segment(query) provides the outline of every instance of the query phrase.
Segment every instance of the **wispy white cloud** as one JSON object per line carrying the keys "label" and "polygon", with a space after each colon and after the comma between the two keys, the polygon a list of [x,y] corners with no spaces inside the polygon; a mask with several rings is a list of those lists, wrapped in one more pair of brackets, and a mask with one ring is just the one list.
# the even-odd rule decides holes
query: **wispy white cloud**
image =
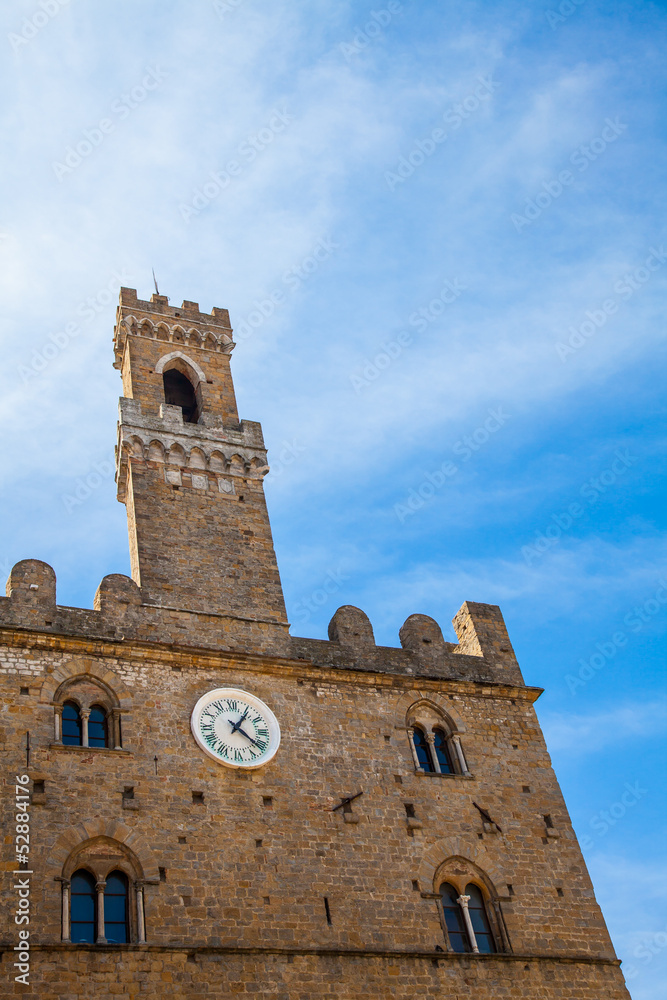
{"label": "wispy white cloud", "polygon": [[556,714],[544,715],[541,720],[547,744],[552,751],[567,751],[578,755],[595,752],[613,746],[621,747],[631,741],[636,753],[643,754],[637,744],[637,739],[652,739],[658,736],[664,736],[667,731],[667,704],[653,703],[627,704],[615,710],[588,715]]}
{"label": "wispy white cloud", "polygon": [[[655,490],[664,436],[655,388],[664,366],[664,265],[564,362],[554,347],[615,292],[614,285],[666,240],[662,225],[664,141],[664,14],[657,5],[615,11],[587,2],[559,31],[550,31],[541,6],[508,2],[468,6],[409,5],[358,58],[346,58],[341,49],[373,9],[364,0],[258,3],[246,0],[221,20],[212,3],[86,5],[72,1],[15,55],[7,42],[0,78],[9,100],[0,118],[7,156],[0,230],[0,293],[3,303],[3,524],[0,564],[35,555],[55,563],[61,601],[88,605],[103,574],[128,569],[125,517],[109,481],[69,514],[61,496],[113,450],[119,379],[111,364],[112,300],[86,321],[79,311],[119,274],[144,297],[150,295],[152,265],[166,294],[229,308],[238,326],[324,236],[337,243],[336,251],[236,348],[233,367],[242,416],[262,420],[276,478],[266,485],[289,606],[308,598],[330,571],[350,576],[299,632],[322,635],[336,604],[351,600],[368,611],[380,641],[396,643],[400,623],[415,610],[433,614],[451,639],[447,622],[466,598],[502,604],[517,647],[539,639],[530,656],[555,659],[576,630],[578,648],[594,650],[634,607],[654,594],[666,554]],[[650,642],[664,625],[657,614],[645,625],[641,657],[629,646],[622,679],[607,676],[607,721],[583,693],[573,722],[557,690],[552,704],[556,747],[575,733],[593,753],[606,722],[630,737],[641,705],[614,714],[628,679],[659,662]],[[520,552],[624,446],[641,456],[632,472],[530,566]],[[500,404],[512,419],[423,509],[400,525],[392,509]],[[277,106],[295,119],[189,224],[178,209],[264,125]],[[384,176],[466,96],[480,76],[494,78],[498,88],[393,192]],[[608,116],[628,124],[623,132],[519,233],[511,222],[601,129]],[[360,394],[349,379],[403,329],[413,334],[410,346]],[[115,129],[60,182],[52,163],[109,115]],[[454,278],[467,290],[422,330],[409,319]],[[165,80],[122,119],[111,107],[157,63]],[[20,375],[71,322],[81,329],[33,378]],[[28,0],[1,8],[0,40],[35,10]],[[608,903],[618,927],[632,879]],[[296,441],[296,460],[281,464],[280,454]],[[601,885],[613,883],[613,868],[599,868]],[[658,736],[662,722],[650,715],[643,722]]]}

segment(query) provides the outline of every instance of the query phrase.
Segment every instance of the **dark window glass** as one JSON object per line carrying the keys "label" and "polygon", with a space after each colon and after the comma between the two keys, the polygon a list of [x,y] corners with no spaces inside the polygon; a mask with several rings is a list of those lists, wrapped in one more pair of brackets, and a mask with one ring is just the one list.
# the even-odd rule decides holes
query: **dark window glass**
{"label": "dark window glass", "polygon": [[95,943],[97,934],[96,919],[96,897],[95,880],[87,871],[81,870],[72,875],[70,890],[71,940],[75,943]]}
{"label": "dark window glass", "polygon": [[93,706],[90,711],[88,726],[88,742],[90,747],[107,747],[107,718],[105,710],[100,706]]}
{"label": "dark window glass", "polygon": [[435,768],[431,756],[425,733],[421,728],[415,726],[413,738],[418,760],[421,767],[428,772],[434,772]]}
{"label": "dark window glass", "polygon": [[435,752],[440,765],[441,772],[448,774],[454,773],[454,770],[445,732],[440,729],[434,729],[435,739]]}
{"label": "dark window glass", "polygon": [[66,702],[63,707],[62,716],[62,742],[67,745],[82,746],[82,729],[80,712],[78,706],[72,702]]}
{"label": "dark window glass", "polygon": [[478,948],[480,953],[494,953],[496,950],[487,914],[483,896],[481,891],[475,884],[467,884],[465,894],[470,896],[468,907],[472,925]]}
{"label": "dark window glass", "polygon": [[446,883],[441,886],[440,891],[446,926],[451,948],[454,952],[461,953],[470,952],[471,948],[465,926],[462,910],[457,901],[460,893],[451,885]]}
{"label": "dark window glass", "polygon": [[176,405],[182,408],[184,422],[196,423],[198,419],[198,408],[196,395],[192,384],[186,376],[176,369],[172,369],[164,373],[163,378],[165,402],[170,405]]}
{"label": "dark window glass", "polygon": [[105,934],[107,941],[111,943],[128,943],[128,882],[126,877],[122,872],[116,871],[107,876],[104,894]]}

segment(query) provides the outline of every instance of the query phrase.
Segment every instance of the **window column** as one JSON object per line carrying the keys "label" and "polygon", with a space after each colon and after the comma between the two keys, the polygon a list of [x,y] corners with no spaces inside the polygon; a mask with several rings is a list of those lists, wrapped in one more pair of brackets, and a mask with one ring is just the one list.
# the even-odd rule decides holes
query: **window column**
{"label": "window column", "polygon": [[111,710],[111,744],[115,750],[121,749],[120,726],[120,710],[116,708]]}
{"label": "window column", "polygon": [[54,742],[58,743],[62,743],[62,705],[56,705],[54,709]]}
{"label": "window column", "polygon": [[407,732],[409,739],[409,743],[413,759],[414,766],[416,770],[421,771],[422,769],[421,765],[419,761],[415,744],[414,739],[414,735],[415,731],[413,727],[408,727]]}
{"label": "window column", "polygon": [[454,733],[451,737],[451,741],[454,746],[455,750],[460,766],[462,775],[470,775],[463,752],[460,740],[460,736]]}
{"label": "window column", "polygon": [[442,773],[440,764],[435,748],[435,740],[436,738],[434,733],[426,733],[425,735],[433,765],[436,773]]}
{"label": "window column", "polygon": [[106,885],[106,880],[100,880],[96,882],[97,900],[97,907],[98,929],[96,944],[105,944],[106,943],[104,920],[105,922],[104,907],[104,892]]}
{"label": "window column", "polygon": [[144,883],[138,880],[135,884],[137,915],[137,925],[138,943],[142,944],[146,943],[144,906]]}
{"label": "window column", "polygon": [[470,899],[470,895],[462,895],[458,897],[457,902],[460,906],[462,910],[467,932],[469,936],[471,946],[473,953],[479,953],[479,950],[475,936],[468,908],[468,906]]}
{"label": "window column", "polygon": [[61,882],[61,912],[62,926],[61,939],[63,943],[71,943],[70,918],[70,880],[62,877],[57,877],[57,881]]}
{"label": "window column", "polygon": [[86,709],[81,709],[80,714],[82,725],[82,747],[89,747],[88,723],[90,711]]}

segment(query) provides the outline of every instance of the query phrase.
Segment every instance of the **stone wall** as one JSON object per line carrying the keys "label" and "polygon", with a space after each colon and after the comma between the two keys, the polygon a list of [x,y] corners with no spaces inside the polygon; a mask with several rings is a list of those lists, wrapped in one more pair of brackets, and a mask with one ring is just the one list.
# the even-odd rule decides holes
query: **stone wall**
{"label": "stone wall", "polygon": [[[129,642],[120,644],[4,629],[0,664],[3,704],[2,737],[10,785],[24,769],[25,731],[31,731],[31,779],[45,784],[32,809],[34,943],[33,996],[85,996],[85,988],[73,984],[90,971],[98,996],[115,995],[117,983],[182,997],[258,992],[292,997],[351,996],[362,980],[367,996],[412,996],[419,985],[429,994],[467,995],[471,984],[479,996],[626,997],[613,951],[532,707],[539,690],[518,685],[419,677],[380,670],[381,649],[373,649],[374,670],[316,664],[311,658],[283,659]],[[126,845],[142,870],[148,945],[52,948],[61,940],[60,878],[71,855],[87,842]],[[218,765],[199,751],[188,727],[191,710],[202,693],[219,686],[237,686],[260,696],[276,713],[284,736],[276,759],[258,771],[240,772]],[[457,857],[493,885],[510,952],[492,959],[437,955],[446,944],[436,897],[444,863]],[[54,746],[54,698],[63,682],[78,676],[103,683],[116,693],[122,716],[122,751]],[[413,705],[430,705],[460,736],[470,776],[416,773],[406,729]],[[6,881],[2,911],[8,915],[2,942],[13,942],[12,893]],[[333,807],[361,790],[348,815]],[[487,824],[473,802],[487,811],[497,828]]]}
{"label": "stone wall", "polygon": [[[35,952],[35,987],[10,986],[6,996],[20,996],[29,1000],[113,1000],[117,997],[161,996],[173,1000],[235,1000],[238,996],[269,997],[282,1000],[412,1000],[418,997],[428,1000],[500,1000],[628,1000],[616,965],[496,957],[476,959],[437,955],[361,955],[345,953],[318,954],[257,952],[248,954],[144,948],[95,949],[64,947]],[[4,955],[3,973],[10,960]]]}

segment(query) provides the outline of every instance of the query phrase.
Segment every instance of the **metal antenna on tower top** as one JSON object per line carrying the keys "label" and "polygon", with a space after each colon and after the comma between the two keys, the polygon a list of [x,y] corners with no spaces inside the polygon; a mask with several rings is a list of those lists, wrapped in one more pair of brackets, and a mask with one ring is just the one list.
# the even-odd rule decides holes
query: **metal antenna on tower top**
{"label": "metal antenna on tower top", "polygon": [[152,272],[156,294],[160,294],[159,292],[157,280],[155,274],[154,268],[152,268]]}

